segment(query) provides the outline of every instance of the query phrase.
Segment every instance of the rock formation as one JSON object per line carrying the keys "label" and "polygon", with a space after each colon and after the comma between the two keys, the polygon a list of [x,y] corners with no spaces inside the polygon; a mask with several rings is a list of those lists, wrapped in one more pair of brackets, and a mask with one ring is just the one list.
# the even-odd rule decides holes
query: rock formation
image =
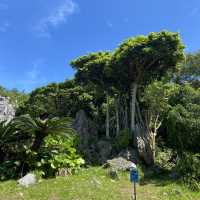
{"label": "rock formation", "polygon": [[96,143],[98,138],[97,133],[97,128],[96,128],[94,123],[88,118],[83,110],[80,110],[76,115],[76,117],[73,126],[79,135],[80,143],[79,141],[79,146],[78,148],[81,153],[83,153],[86,160],[86,162],[95,162],[96,152]]}
{"label": "rock formation", "polygon": [[15,111],[14,106],[10,103],[9,98],[4,97],[0,96],[0,122],[3,121],[10,121],[15,115]]}
{"label": "rock formation", "polygon": [[129,169],[133,166],[137,166],[132,162],[127,160],[121,157],[116,157],[118,158],[114,158],[111,160],[107,160],[107,163],[103,165],[105,166],[103,167],[110,167],[112,169],[119,171],[124,171],[131,170]]}
{"label": "rock formation", "polygon": [[17,181],[17,183],[21,186],[28,187],[32,185],[35,185],[36,183],[36,175],[31,173],[30,173],[26,175]]}
{"label": "rock formation", "polygon": [[90,141],[93,141],[97,136],[97,130],[94,123],[89,119],[88,118],[83,110],[80,110],[76,115],[75,121],[73,126],[75,130],[79,133],[80,137],[80,148],[83,149],[87,148],[90,145]]}

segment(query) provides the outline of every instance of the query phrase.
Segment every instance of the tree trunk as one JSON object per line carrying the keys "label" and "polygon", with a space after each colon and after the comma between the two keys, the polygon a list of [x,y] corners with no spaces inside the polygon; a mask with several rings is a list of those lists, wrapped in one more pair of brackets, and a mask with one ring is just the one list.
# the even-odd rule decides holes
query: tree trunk
{"label": "tree trunk", "polygon": [[43,135],[40,134],[42,133],[37,133],[34,140],[33,144],[31,148],[32,151],[37,151],[41,146],[44,140],[45,136]]}
{"label": "tree trunk", "polygon": [[125,129],[129,130],[127,129],[129,129],[128,123],[129,125],[128,120],[128,111],[127,102],[125,105]]}
{"label": "tree trunk", "polygon": [[116,135],[118,135],[120,130],[119,119],[119,100],[117,99],[115,103],[116,103],[115,108],[116,106]]}
{"label": "tree trunk", "polygon": [[134,139],[134,143],[136,146],[136,125],[135,120],[136,114],[135,110],[136,112],[136,101],[137,87],[137,83],[132,83],[131,86],[131,106],[130,104],[131,108],[131,130],[132,134],[135,134],[133,135]]}
{"label": "tree trunk", "polygon": [[1,148],[0,146],[0,165],[4,160],[5,154]]}
{"label": "tree trunk", "polygon": [[107,93],[106,96],[106,138],[110,138],[110,135],[109,131],[110,127],[109,128],[110,122],[109,124],[110,119],[109,112],[109,97]]}
{"label": "tree trunk", "polygon": [[[142,125],[141,128],[140,132],[143,132],[143,136],[141,133],[139,137],[138,150],[140,157],[144,160],[146,164],[151,165],[152,165],[155,163],[156,145],[156,138],[157,132],[162,123],[163,122],[159,121],[159,115],[156,116],[156,118],[154,117],[150,114],[150,116],[146,117],[145,121],[145,125]],[[152,128],[152,124],[154,125]]]}
{"label": "tree trunk", "polygon": [[155,142],[156,137],[156,133],[152,133],[154,132],[150,133],[152,134],[152,155],[153,165],[155,161],[156,145],[156,140]]}

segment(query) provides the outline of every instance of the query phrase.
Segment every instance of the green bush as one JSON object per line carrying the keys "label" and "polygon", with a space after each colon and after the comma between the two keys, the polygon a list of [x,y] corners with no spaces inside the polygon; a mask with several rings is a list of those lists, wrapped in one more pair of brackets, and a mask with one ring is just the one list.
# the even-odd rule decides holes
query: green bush
{"label": "green bush", "polygon": [[161,169],[166,170],[170,170],[174,167],[174,163],[170,162],[171,158],[173,155],[172,149],[166,148],[166,147],[162,149],[158,147],[157,146],[156,153],[155,164],[161,168]]}
{"label": "green bush", "polygon": [[[76,145],[77,141],[76,136],[67,136],[69,137],[64,136],[54,135],[55,136],[49,135],[45,139],[43,144],[40,149],[36,152],[36,151],[31,150],[31,146],[21,144],[23,151],[21,151],[17,154],[17,158],[10,157],[9,159],[0,164],[0,179],[3,180],[17,178],[24,175],[28,172],[32,171],[40,173],[40,176],[47,177],[55,176],[57,172],[61,169],[66,169],[72,173],[79,169],[81,165],[84,165],[84,160],[77,154],[76,149]],[[20,158],[19,161],[15,159]]]}
{"label": "green bush", "polygon": [[77,154],[75,146],[76,142],[74,137],[56,136],[49,136],[45,139],[44,144],[38,153],[38,155],[40,159],[35,164],[35,168],[39,170],[43,171],[44,175],[47,176],[54,176],[59,170],[64,168],[68,169],[72,172],[74,172],[80,168],[80,166],[84,164],[84,160]]}
{"label": "green bush", "polygon": [[190,189],[200,191],[200,154],[184,153],[183,154],[179,159],[176,166],[176,171],[178,174],[189,187]]}
{"label": "green bush", "polygon": [[6,180],[12,178],[16,178],[18,175],[18,171],[20,163],[21,162],[17,161],[12,160],[10,161],[6,161],[0,164],[0,180]]}
{"label": "green bush", "polygon": [[116,137],[114,145],[116,149],[120,151],[121,150],[126,148],[130,145],[132,141],[132,137],[130,131],[127,129],[123,129],[123,131],[122,129]]}

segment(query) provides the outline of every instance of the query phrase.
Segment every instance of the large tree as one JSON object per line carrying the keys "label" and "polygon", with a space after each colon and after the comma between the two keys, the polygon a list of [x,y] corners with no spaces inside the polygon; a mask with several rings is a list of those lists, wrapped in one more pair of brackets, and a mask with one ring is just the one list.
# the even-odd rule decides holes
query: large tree
{"label": "large tree", "polygon": [[[164,31],[157,33],[151,33],[147,36],[139,36],[132,38],[128,39],[121,44],[116,50],[113,56],[113,69],[116,77],[117,77],[120,89],[124,85],[123,90],[124,88],[129,92],[130,96],[131,124],[130,128],[134,136],[135,145],[139,145],[138,138],[147,137],[147,130],[145,126],[143,126],[143,119],[138,116],[139,121],[136,124],[136,115],[139,115],[139,109],[140,108],[136,109],[137,101],[138,89],[141,85],[145,85],[151,82],[151,80],[158,79],[163,76],[166,72],[170,70],[172,71],[176,69],[177,63],[183,59],[184,55],[183,51],[184,47],[181,41],[178,33],[175,33]],[[146,146],[143,143],[142,146]]]}
{"label": "large tree", "polygon": [[182,85],[178,85],[178,90],[169,99],[171,107],[170,111],[168,114],[166,122],[167,132],[169,143],[178,153],[180,156],[183,152],[188,151],[192,152],[199,153],[200,145],[199,141],[200,139],[200,88],[196,89],[192,87],[190,83],[187,83]]}
{"label": "large tree", "polygon": [[109,120],[110,122],[109,111],[109,96],[111,89],[112,84],[111,75],[110,63],[112,54],[109,52],[98,52],[96,53],[91,53],[87,55],[79,57],[78,59],[72,61],[71,64],[77,71],[75,77],[76,81],[80,84],[84,86],[91,86],[91,85],[97,89],[100,93],[105,93],[106,99],[106,137],[109,138],[110,136],[109,131],[110,127]]}
{"label": "large tree", "polygon": [[180,82],[178,83],[183,83],[188,82],[192,84],[194,86],[192,87],[199,88],[200,86],[200,51],[198,51],[194,53],[190,53],[186,55],[186,58],[182,64],[180,65],[179,69],[179,73],[177,73],[177,80]]}
{"label": "large tree", "polygon": [[75,84],[74,80],[67,80],[62,83],[53,83],[43,87],[38,88],[31,92],[29,98],[24,105],[20,107],[17,111],[17,115],[25,114],[29,114],[33,117],[39,117],[44,118],[48,117],[50,118],[58,116],[63,117],[69,116],[73,118],[75,117],[77,112],[81,109],[83,109],[89,114],[91,114],[93,110],[93,91],[87,90],[79,85]]}

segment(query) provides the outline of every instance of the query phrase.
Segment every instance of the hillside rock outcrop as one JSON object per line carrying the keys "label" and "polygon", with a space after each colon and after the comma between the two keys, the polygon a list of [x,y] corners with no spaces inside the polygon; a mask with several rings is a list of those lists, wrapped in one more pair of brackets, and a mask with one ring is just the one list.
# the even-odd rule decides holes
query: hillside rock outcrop
{"label": "hillside rock outcrop", "polygon": [[15,114],[15,109],[14,107],[10,102],[9,98],[4,97],[0,96],[0,122],[3,121],[9,121],[14,118]]}

